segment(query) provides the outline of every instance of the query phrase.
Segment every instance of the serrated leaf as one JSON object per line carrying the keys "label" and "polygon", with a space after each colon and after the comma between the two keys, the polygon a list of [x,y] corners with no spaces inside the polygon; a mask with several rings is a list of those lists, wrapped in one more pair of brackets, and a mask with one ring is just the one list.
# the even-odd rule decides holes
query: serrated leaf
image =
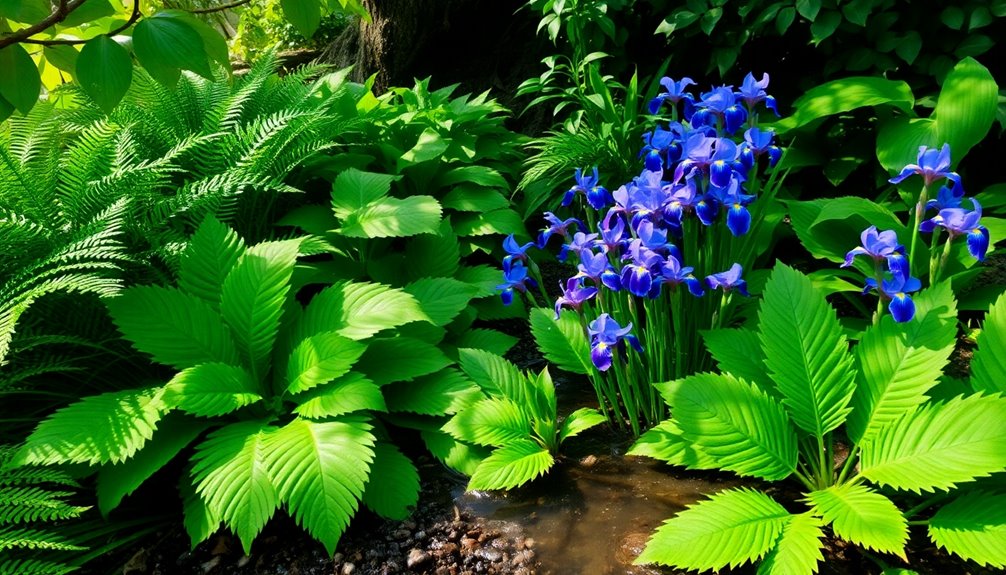
{"label": "serrated leaf", "polygon": [[590,359],[589,343],[576,313],[563,309],[558,320],[554,319],[554,313],[550,310],[535,308],[529,314],[532,335],[538,348],[547,359],[561,369],[572,373],[587,374],[594,372]]}
{"label": "serrated leaf", "polygon": [[176,18],[160,17],[156,14],[140,20],[133,28],[133,49],[137,59],[155,80],[170,87],[176,83],[182,69],[192,71],[208,79],[213,79],[203,41],[196,30]]}
{"label": "serrated leaf", "polygon": [[477,266],[464,266],[459,269],[455,277],[461,281],[468,283],[476,288],[477,290],[473,297],[479,298],[489,296],[494,296],[498,294],[496,287],[501,283],[502,275],[501,270],[487,265],[481,265]]}
{"label": "serrated leaf", "polygon": [[418,377],[436,372],[454,363],[436,346],[421,340],[405,337],[399,337],[392,339],[377,339],[371,341],[355,367],[380,386],[393,382],[410,381]]}
{"label": "serrated leaf", "polygon": [[547,450],[529,439],[518,439],[494,451],[490,456],[483,460],[473,474],[468,485],[469,490],[511,489],[528,482],[542,475],[550,469],[554,463],[554,458]]}
{"label": "serrated leaf", "polygon": [[469,476],[473,474],[479,465],[490,453],[489,448],[474,445],[457,440],[448,434],[438,430],[422,430],[421,435],[430,453],[450,468],[458,472]]}
{"label": "serrated leaf", "polygon": [[512,233],[523,235],[523,220],[517,212],[508,208],[504,208],[482,213],[464,213],[453,216],[456,235],[463,237],[470,236],[479,236],[497,234],[504,235]]}
{"label": "serrated leaf", "polygon": [[380,331],[416,321],[428,321],[428,317],[423,312],[415,298],[401,290],[379,284],[348,282],[340,282],[325,289],[314,297],[304,311],[299,332],[305,336],[320,332],[333,331],[354,340],[365,339]]}
{"label": "serrated leaf", "polygon": [[459,349],[459,365],[466,375],[490,395],[506,397],[521,405],[527,404],[528,385],[526,377],[515,365],[503,358],[483,350],[473,349]]}
{"label": "serrated leaf", "polygon": [[180,258],[179,286],[183,291],[201,298],[215,308],[219,308],[222,286],[227,275],[245,250],[244,241],[231,229],[211,216],[204,220],[189,241],[188,246]]}
{"label": "serrated leaf", "polygon": [[707,348],[721,372],[728,373],[756,385],[763,391],[779,398],[779,393],[774,383],[769,377],[758,333],[748,329],[738,328],[734,329],[718,329],[699,332]]}
{"label": "serrated leaf", "polygon": [[1006,468],[1006,398],[997,395],[986,396],[978,395],[955,398],[945,403],[923,405],[881,429],[873,438],[862,443],[861,474],[874,482],[897,489],[916,491],[953,488],[957,483],[969,481]]}
{"label": "serrated leaf", "polygon": [[288,392],[296,394],[333,380],[346,374],[366,350],[368,346],[342,336],[334,332],[324,332],[305,338],[295,347],[287,364],[286,377],[286,388]]}
{"label": "serrated leaf", "polygon": [[381,198],[370,203],[344,218],[343,223],[338,232],[344,236],[362,238],[406,237],[419,234],[434,233],[438,232],[442,211],[441,206],[433,197],[418,195],[402,199],[394,198]]}
{"label": "serrated leaf", "polygon": [[441,222],[438,231],[434,233],[419,234],[411,237],[405,247],[405,265],[409,278],[414,280],[426,277],[453,277],[459,270],[460,251],[457,238],[454,234],[449,218],[444,218]]}
{"label": "serrated leaf", "polygon": [[363,501],[366,506],[376,513],[387,519],[400,520],[407,518],[419,500],[420,480],[418,472],[410,459],[401,453],[394,445],[382,441],[374,447],[374,460],[371,466],[368,484],[363,495]]}
{"label": "serrated leaf", "polygon": [[640,436],[626,453],[626,455],[650,457],[674,465],[682,466],[691,469],[717,469],[717,462],[699,449],[697,445],[685,439],[679,426],[671,419],[662,422],[645,432]]}
{"label": "serrated leaf", "polygon": [[445,208],[461,211],[478,212],[486,212],[510,206],[510,201],[498,191],[494,189],[462,184],[454,188],[443,198],[442,203]]}
{"label": "serrated leaf", "polygon": [[765,288],[763,300],[759,312],[759,330],[767,368],[783,397],[783,403],[796,425],[820,438],[841,425],[851,410],[849,405],[854,389],[854,365],[835,312],[806,276],[783,264],[777,264]]}
{"label": "serrated leaf", "polygon": [[313,388],[310,391],[292,398],[300,404],[293,411],[299,415],[312,419],[322,419],[364,410],[387,411],[385,400],[380,387],[360,373],[349,372],[335,381]]}
{"label": "serrated leaf", "polygon": [[976,339],[978,348],[974,355],[971,365],[971,385],[976,391],[997,392],[1006,393],[1006,293],[999,297],[986,314],[980,335]]}
{"label": "serrated leaf", "polygon": [[938,546],[967,560],[974,561],[981,565],[1000,569],[1006,567],[1006,495],[979,491],[969,491],[937,511],[929,521],[929,532],[931,540]]}
{"label": "serrated leaf", "polygon": [[451,322],[462,310],[466,308],[476,291],[471,285],[452,278],[445,277],[420,279],[407,285],[402,289],[413,296],[419,304],[422,310],[430,319],[434,325],[443,326]]}
{"label": "serrated leaf", "polygon": [[482,391],[477,385],[454,368],[447,368],[435,373],[418,378],[413,381],[393,384],[383,388],[389,411],[400,411],[428,415],[448,415],[453,414],[475,403],[484,397]]}
{"label": "serrated leaf", "polygon": [[23,114],[27,114],[34,106],[39,98],[41,90],[41,77],[37,67],[31,57],[20,43],[15,43],[0,49],[0,70],[5,71],[0,77],[0,95],[8,102]]}
{"label": "serrated leaf", "polygon": [[559,431],[559,443],[564,442],[567,438],[573,437],[586,430],[606,422],[606,418],[594,408],[580,408],[568,415],[563,421]]}
{"label": "serrated leaf", "polygon": [[86,43],[81,50],[75,66],[76,78],[82,89],[105,113],[110,113],[126,93],[131,83],[133,64],[128,52],[116,41],[106,36],[97,36]]}
{"label": "serrated leaf", "polygon": [[459,348],[470,348],[483,350],[496,355],[503,356],[519,342],[518,338],[490,329],[477,328],[467,330],[460,334],[457,339],[452,342]]}
{"label": "serrated leaf", "polygon": [[473,443],[477,445],[502,447],[521,439],[530,437],[531,423],[526,412],[518,404],[507,398],[488,398],[477,402],[453,416],[441,429],[459,440]]}
{"label": "serrated leaf", "polygon": [[332,189],[332,206],[336,216],[341,219],[345,219],[365,206],[387,196],[391,188],[391,184],[399,178],[391,175],[361,171],[351,168],[339,174],[334,181]]}
{"label": "serrated leaf", "polygon": [[196,492],[193,482],[190,478],[191,467],[182,475],[179,485],[179,492],[182,498],[182,502],[184,515],[183,524],[190,540],[190,549],[194,550],[197,545],[206,540],[219,529],[221,520],[218,516],[214,515],[207,505]]}
{"label": "serrated leaf", "polygon": [[905,559],[904,547],[908,539],[908,524],[901,512],[891,500],[863,485],[845,484],[810,493],[806,498],[813,504],[815,512],[821,515],[825,522],[831,525],[836,535],[846,540],[879,552],[892,553]]}
{"label": "serrated leaf", "polygon": [[635,560],[635,564],[653,563],[697,570],[718,570],[727,566],[734,567],[759,559],[770,550],[788,522],[790,513],[766,494],[745,488],[719,492],[683,511],[659,527],[649,540],[642,554]]}
{"label": "serrated leaf", "polygon": [[219,363],[205,363],[184,370],[175,375],[165,386],[163,400],[170,408],[176,408],[196,416],[215,417],[227,414],[263,399],[259,385],[243,368]]}
{"label": "serrated leaf", "polygon": [[819,562],[824,559],[821,550],[824,534],[821,528],[821,520],[810,513],[791,515],[774,547],[759,565],[757,575],[812,575],[817,572]]}
{"label": "serrated leaf", "polygon": [[878,324],[867,329],[855,351],[858,369],[857,385],[851,404],[853,410],[846,423],[850,439],[856,442],[872,437],[879,429],[925,401],[927,391],[936,385],[954,347],[957,331],[956,319],[957,313],[949,283],[942,283],[915,295],[916,315],[912,322],[896,323],[890,315],[885,315]]}
{"label": "serrated leaf", "polygon": [[509,189],[509,185],[504,177],[496,170],[486,166],[471,165],[453,168],[440,175],[436,181],[437,185],[442,188],[461,183],[468,183],[487,187],[496,188]]}
{"label": "serrated leaf", "polygon": [[419,136],[415,145],[400,156],[396,161],[396,166],[398,172],[415,164],[440,158],[450,145],[450,140],[445,140],[438,131],[432,128],[426,128]]}

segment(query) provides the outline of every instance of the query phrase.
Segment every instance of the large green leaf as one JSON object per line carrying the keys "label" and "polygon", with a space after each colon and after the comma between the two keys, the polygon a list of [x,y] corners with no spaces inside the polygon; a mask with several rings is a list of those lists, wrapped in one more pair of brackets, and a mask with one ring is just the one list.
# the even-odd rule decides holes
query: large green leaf
{"label": "large green leaf", "polygon": [[332,554],[350,519],[358,508],[358,503],[364,492],[374,457],[375,438],[371,433],[371,425],[364,419],[345,417],[339,420],[316,422],[300,419],[295,419],[269,437],[267,453],[267,467],[281,499],[299,523]]}
{"label": "large green leaf", "polygon": [[399,156],[396,161],[396,166],[398,173],[415,164],[432,160],[439,159],[450,145],[450,140],[445,140],[438,131],[432,128],[426,128],[418,137],[416,144],[411,148]]}
{"label": "large green leaf", "polygon": [[402,520],[408,517],[419,498],[420,480],[419,475],[413,463],[392,444],[380,441],[374,448],[374,460],[371,466],[369,480],[362,499],[366,506],[383,517],[395,520]]}
{"label": "large green leaf", "polygon": [[402,291],[384,285],[368,283],[340,282],[327,288],[314,297],[306,308],[300,326],[300,333],[305,336],[328,331],[335,331],[346,337],[356,340],[365,339],[382,330],[400,326],[415,321],[425,321],[429,320],[413,296]]}
{"label": "large green leaf", "polygon": [[936,385],[954,347],[957,331],[956,319],[957,311],[949,284],[945,282],[915,295],[916,315],[912,322],[896,323],[890,315],[885,315],[880,323],[867,329],[855,351],[858,369],[857,385],[851,404],[853,408],[847,423],[849,438],[856,442],[872,437],[879,429],[925,401],[927,391]]}
{"label": "large green leaf", "polygon": [[479,464],[468,484],[468,490],[510,489],[528,482],[545,473],[554,463],[554,458],[546,449],[529,439],[516,439],[497,450]]}
{"label": "large green leaf", "polygon": [[520,341],[517,338],[492,329],[475,328],[466,330],[460,334],[452,343],[459,348],[467,348],[480,349],[496,355],[503,356]]}
{"label": "large green leaf", "polygon": [[845,484],[810,493],[807,498],[813,505],[815,512],[831,525],[836,535],[846,540],[880,552],[891,553],[905,558],[904,547],[908,539],[908,528],[907,521],[896,506],[891,500],[863,485]]}
{"label": "large green leaf", "polygon": [[320,24],[322,15],[321,10],[322,3],[317,0],[281,0],[280,3],[287,20],[291,23],[304,38],[311,39],[318,28]]}
{"label": "large green leaf", "polygon": [[205,504],[210,515],[223,521],[239,538],[246,554],[250,553],[252,542],[272,516],[281,503],[274,484],[274,475],[267,460],[270,450],[268,444],[269,437],[277,433],[277,429],[262,421],[246,421],[229,425],[212,433],[198,446],[193,458],[192,478],[196,486],[196,492]]}
{"label": "large green leaf", "polygon": [[110,113],[126,93],[131,83],[133,64],[128,52],[116,41],[106,36],[97,36],[87,42],[81,50],[75,66],[76,77],[81,88],[104,111]]}
{"label": "large green leaf", "polygon": [[456,439],[447,433],[437,430],[423,429],[420,434],[431,454],[450,468],[466,475],[472,475],[483,460],[489,456],[490,452],[489,448],[473,445]]}
{"label": "large green leaf", "polygon": [[138,60],[154,79],[163,84],[171,86],[177,82],[181,69],[190,70],[208,79],[212,79],[212,73],[204,43],[198,32],[186,23],[176,18],[155,15],[140,20],[133,28],[133,50]]}
{"label": "large green leaf", "polygon": [[405,269],[412,280],[428,277],[453,277],[459,270],[460,251],[457,238],[454,234],[449,218],[443,218],[437,232],[433,233],[420,234],[410,237],[405,247]]}
{"label": "large green leaf", "polygon": [[531,423],[525,410],[512,400],[505,398],[486,398],[459,412],[443,425],[442,430],[457,439],[478,445],[502,447],[521,439],[530,437]]}
{"label": "large green leaf", "polygon": [[656,563],[687,569],[717,571],[727,566],[735,567],[762,557],[771,549],[789,521],[790,514],[769,496],[761,492],[744,488],[719,492],[680,513],[663,524],[651,537],[642,553],[636,560],[636,564]]}
{"label": "large green leaf", "polygon": [[717,467],[746,476],[753,476],[775,481],[787,477],[797,468],[797,437],[782,405],[756,387],[727,374],[704,373],[659,386],[685,439],[696,444],[699,449],[715,461]]}
{"label": "large green leaf", "polygon": [[355,169],[349,169],[339,174],[335,180],[332,189],[332,205],[335,215],[341,219],[346,219],[369,204],[387,196],[390,191],[391,185],[398,177],[385,174],[366,172]]}
{"label": "large green leaf", "polygon": [[898,489],[915,491],[941,489],[949,489],[960,483],[983,477],[1006,468],[1006,398],[997,395],[991,396],[974,395],[952,399],[945,403],[924,405],[879,430],[874,437],[862,443],[861,474],[872,481]]}
{"label": "large green leaf", "polygon": [[747,328],[706,330],[700,333],[709,352],[715,360],[720,371],[724,373],[729,373],[746,381],[753,383],[770,395],[779,396],[778,392],[773,381],[769,378],[764,355],[758,333]]}
{"label": "large green leaf", "polygon": [[626,453],[626,455],[650,457],[673,465],[677,465],[692,469],[714,469],[718,467],[717,461],[701,451],[697,445],[685,439],[679,426],[672,418],[662,422],[643,433]]}
{"label": "large green leaf", "polygon": [[393,382],[410,381],[421,376],[436,372],[454,363],[437,347],[424,341],[407,337],[400,337],[391,339],[377,339],[370,341],[368,347],[355,367],[380,386]]}
{"label": "large green leaf", "polygon": [[27,114],[39,99],[41,88],[41,79],[38,69],[31,57],[21,44],[15,43],[0,49],[0,70],[5,71],[0,76],[0,96],[12,105],[23,114]]}
{"label": "large green leaf", "polygon": [[314,388],[293,398],[299,405],[293,412],[311,419],[323,419],[364,410],[386,412],[387,408],[381,388],[362,374],[354,372],[350,372],[336,380]]}
{"label": "large green leaf", "polygon": [[564,419],[559,431],[558,441],[561,443],[567,439],[573,437],[586,430],[605,422],[606,418],[594,408],[580,408],[571,413]]}
{"label": "large green leaf", "polygon": [[338,231],[343,236],[362,238],[405,237],[438,232],[442,211],[440,204],[432,196],[416,195],[404,199],[392,198],[381,198],[370,203],[346,217]]}
{"label": "large green leaf", "polygon": [[525,236],[522,217],[515,211],[508,208],[504,208],[482,213],[469,213],[457,214],[453,218],[457,235],[461,237],[516,233],[518,237]]}
{"label": "large green leaf", "polygon": [[393,384],[385,387],[384,391],[389,411],[400,411],[428,415],[438,415],[453,414],[483,398],[482,390],[464,375],[454,368],[447,368],[435,373],[418,378],[413,381]]}
{"label": "large green leaf", "polygon": [[523,405],[528,403],[528,384],[527,379],[515,365],[501,357],[483,350],[475,349],[459,349],[459,365],[466,375],[490,395],[503,396]]}
{"label": "large green leaf", "polygon": [[960,496],[950,504],[943,506],[929,521],[929,534],[935,544],[967,560],[974,561],[981,565],[1001,569],[1006,567],[1006,495],[979,491],[971,491]]}
{"label": "large green leaf", "polygon": [[914,97],[908,83],[877,77],[849,77],[825,83],[810,89],[793,102],[793,114],[770,125],[778,134],[807,125],[817,119],[842,113],[868,106],[890,105],[909,112],[914,104]]}
{"label": "large green leaf", "polygon": [[86,398],[58,410],[38,425],[26,441],[17,458],[19,464],[87,463],[91,465],[122,462],[130,458],[151,439],[159,422],[168,409],[163,400],[160,388],[112,392]]}
{"label": "large green leaf", "polygon": [[175,375],[166,385],[163,400],[169,407],[176,408],[196,416],[211,417],[221,416],[257,402],[263,399],[259,383],[252,378],[244,368],[218,363],[205,363],[184,370]]}
{"label": "large green leaf", "polygon": [[971,364],[971,386],[976,390],[981,391],[1006,393],[1006,294],[1002,294],[988,311],[981,332],[977,338],[978,347]]}
{"label": "large green leaf", "polygon": [[548,361],[562,369],[572,373],[587,374],[593,371],[589,356],[590,352],[587,336],[582,327],[575,312],[563,310],[557,321],[552,311],[540,308],[531,309],[529,318],[532,334],[539,349]]}
{"label": "large green leaf", "polygon": [[790,516],[776,544],[758,567],[757,575],[812,575],[817,572],[819,562],[824,559],[821,551],[824,534],[821,528],[821,520],[810,513]]}
{"label": "large green leaf", "polygon": [[[802,243],[813,256],[835,262],[842,262],[848,251],[855,247],[862,231],[873,224],[881,230],[894,230],[899,238],[909,238],[907,230],[895,214],[890,210],[868,199],[849,196],[840,198],[805,201],[786,201],[794,230]],[[872,275],[872,267],[868,270]]]}
{"label": "large green leaf", "polygon": [[442,199],[443,207],[459,211],[486,212],[510,206],[510,201],[497,190],[473,185],[459,185],[453,189]]}
{"label": "large green leaf", "polygon": [[854,388],[853,361],[836,315],[823,296],[803,274],[782,264],[777,264],[765,289],[759,315],[759,329],[767,367],[784,398],[783,403],[797,425],[820,438],[841,425],[851,409],[849,404]]}
{"label": "large green leaf", "polygon": [[347,373],[353,365],[367,349],[366,345],[342,336],[335,332],[324,332],[305,338],[295,347],[288,362],[286,372],[286,389],[291,393],[299,393],[335,379]]}
{"label": "large green leaf", "polygon": [[444,326],[450,323],[462,310],[466,308],[477,290],[471,285],[449,277],[440,277],[436,278],[424,278],[406,285],[403,290],[413,296],[419,304],[424,313],[428,316],[434,325]]}
{"label": "large green leaf", "polygon": [[191,238],[187,248],[180,258],[179,287],[184,291],[201,298],[215,308],[219,308],[222,286],[228,274],[245,250],[244,242],[235,232],[215,218],[211,216],[204,220]]}
{"label": "large green leaf", "polygon": [[247,249],[228,274],[223,284],[221,294],[221,313],[228,324],[243,356],[250,366],[253,378],[259,378],[268,372],[274,344],[278,333],[285,299],[290,288],[290,281],[299,251],[301,239],[261,243]]}
{"label": "large green leaf", "polygon": [[155,286],[137,286],[124,291],[117,297],[106,300],[111,316],[121,331],[136,349],[152,355],[155,360],[179,369],[185,369],[202,363],[217,362],[233,365],[239,364],[240,356],[229,329],[211,306],[195,296],[189,295],[175,289]]}

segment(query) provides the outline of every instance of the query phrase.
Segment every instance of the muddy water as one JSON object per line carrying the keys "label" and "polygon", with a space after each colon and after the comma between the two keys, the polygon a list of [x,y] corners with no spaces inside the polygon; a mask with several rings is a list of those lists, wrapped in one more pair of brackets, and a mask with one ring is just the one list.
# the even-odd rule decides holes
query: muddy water
{"label": "muddy water", "polygon": [[547,476],[534,482],[530,487],[503,495],[460,491],[455,494],[458,505],[484,517],[516,522],[535,540],[534,546],[542,563],[540,573],[555,575],[647,575],[666,572],[631,564],[654,529],[672,515],[707,494],[729,487],[729,483],[698,475],[682,473],[666,465],[643,458],[618,456],[623,446],[609,445],[607,454],[595,444],[594,455],[564,460]]}

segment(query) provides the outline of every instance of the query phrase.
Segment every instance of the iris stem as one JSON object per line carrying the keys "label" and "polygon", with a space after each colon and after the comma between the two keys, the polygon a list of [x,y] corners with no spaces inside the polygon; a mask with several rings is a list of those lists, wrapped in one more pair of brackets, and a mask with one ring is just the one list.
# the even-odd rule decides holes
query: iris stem
{"label": "iris stem", "polygon": [[874,278],[876,282],[877,297],[878,297],[876,309],[873,319],[873,325],[879,325],[881,316],[882,316],[884,307],[883,286],[883,275],[882,264],[878,261],[875,262]]}
{"label": "iris stem", "polygon": [[[916,249],[918,243],[919,229],[928,199],[928,183],[923,185],[915,210],[913,224],[909,231],[911,238],[909,261],[909,268],[910,270],[917,256]],[[878,283],[878,291],[880,287]]]}
{"label": "iris stem", "polygon": [[936,279],[932,279],[930,283],[935,283],[942,274],[948,260],[950,254],[952,242],[954,240],[954,236],[951,232],[946,240],[942,254],[939,261],[939,264],[936,269]]}
{"label": "iris stem", "polygon": [[937,273],[938,260],[936,253],[936,248],[940,235],[939,228],[933,229],[930,246],[930,256],[929,279],[930,285],[934,285],[938,281],[937,279],[938,271]]}

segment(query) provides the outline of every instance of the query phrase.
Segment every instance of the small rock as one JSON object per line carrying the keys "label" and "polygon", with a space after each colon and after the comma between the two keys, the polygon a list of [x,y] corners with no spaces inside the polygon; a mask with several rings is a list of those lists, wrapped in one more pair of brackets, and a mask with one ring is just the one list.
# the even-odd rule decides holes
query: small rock
{"label": "small rock", "polygon": [[332,561],[336,564],[338,564],[342,562],[345,556],[341,553],[337,553],[332,557]]}
{"label": "small rock", "polygon": [[513,575],[532,575],[532,571],[526,568],[522,567],[520,567],[513,572]]}
{"label": "small rock", "polygon": [[250,563],[251,559],[249,556],[245,555],[246,556],[242,556],[237,562],[236,565],[239,569],[245,566],[249,563]]}
{"label": "small rock", "polygon": [[351,562],[343,565],[343,566],[340,572],[341,575],[352,575],[355,571],[355,565]]}
{"label": "small rock", "polygon": [[412,533],[408,530],[404,529],[400,529],[395,531],[392,535],[393,538],[401,540],[408,539]]}
{"label": "small rock", "polygon": [[212,557],[212,559],[200,565],[203,573],[208,573],[212,570],[219,564],[220,560],[220,555]]}
{"label": "small rock", "polygon": [[535,540],[532,538],[526,538],[524,542],[524,547],[527,549],[531,549],[533,548],[535,544]]}
{"label": "small rock", "polygon": [[427,535],[425,531],[420,530],[416,532],[414,536],[416,540],[420,540],[425,539]]}
{"label": "small rock", "polygon": [[454,543],[446,543],[438,549],[438,555],[443,556],[447,556],[452,555],[458,551],[459,549],[458,545]]}
{"label": "small rock", "polygon": [[419,549],[414,548],[409,551],[407,559],[407,565],[410,569],[424,564],[430,560],[430,556]]}
{"label": "small rock", "polygon": [[527,550],[523,550],[516,553],[512,559],[511,564],[516,567],[522,565],[532,562],[534,557],[534,552]]}
{"label": "small rock", "polygon": [[450,571],[447,567],[443,566],[441,566],[436,569],[435,574],[436,575],[450,575]]}
{"label": "small rock", "polygon": [[484,547],[475,552],[475,554],[485,560],[491,562],[499,562],[502,558],[502,552],[498,550],[491,547]]}
{"label": "small rock", "polygon": [[478,542],[474,539],[465,537],[460,540],[461,545],[461,549],[463,553],[471,553],[474,549],[478,547]]}
{"label": "small rock", "polygon": [[458,531],[456,530],[451,530],[448,534],[448,538],[449,540],[454,541],[458,540],[458,539],[460,535]]}
{"label": "small rock", "polygon": [[595,455],[591,454],[583,458],[579,461],[580,466],[587,468],[593,467],[597,463],[598,459]]}

